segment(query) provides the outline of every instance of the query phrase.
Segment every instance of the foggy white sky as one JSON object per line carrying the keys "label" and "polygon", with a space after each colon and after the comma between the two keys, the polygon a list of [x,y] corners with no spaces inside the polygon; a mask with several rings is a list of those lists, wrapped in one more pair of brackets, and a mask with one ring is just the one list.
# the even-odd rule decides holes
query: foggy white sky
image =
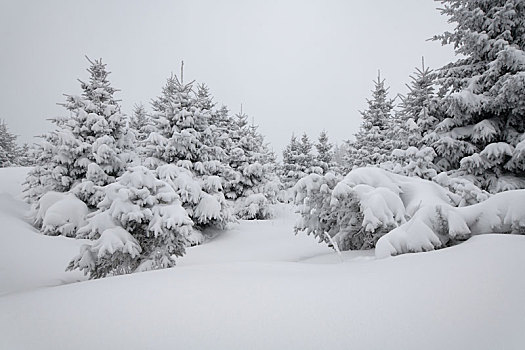
{"label": "foggy white sky", "polygon": [[279,155],[293,133],[307,132],[314,139],[323,128],[334,143],[350,138],[361,122],[359,111],[364,109],[379,68],[390,87],[391,96],[406,92],[405,83],[424,55],[428,66],[437,68],[454,58],[452,49],[425,40],[442,32],[449,26],[436,9],[440,4],[431,0],[384,0],[354,1],[340,0],[304,1],[213,1],[40,1],[0,0],[0,117],[6,120],[11,131],[21,136],[20,141],[33,141],[33,136],[52,129],[52,125],[46,118],[65,114],[63,108],[55,104],[64,101],[63,93],[74,94],[81,92],[77,78],[87,79],[85,54],[94,59],[102,57],[112,73],[110,77],[113,86],[122,90],[117,96],[122,100],[123,112],[130,113],[135,102],[147,103],[158,94],[172,71],[178,73],[181,59],[185,60],[185,80],[193,79],[207,84],[218,102],[228,105],[233,112],[237,112],[241,103]]}

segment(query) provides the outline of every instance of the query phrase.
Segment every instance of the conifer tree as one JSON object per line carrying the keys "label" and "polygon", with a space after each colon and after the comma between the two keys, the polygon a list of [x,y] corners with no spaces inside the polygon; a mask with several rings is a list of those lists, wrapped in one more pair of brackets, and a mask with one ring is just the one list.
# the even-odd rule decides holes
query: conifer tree
{"label": "conifer tree", "polygon": [[[179,169],[175,171],[170,171],[162,180],[169,181],[174,180],[178,173],[187,180],[188,186],[192,186],[193,190],[182,196],[184,206],[198,229],[208,226],[215,226],[222,227],[232,219],[223,193],[224,179],[230,176],[231,170],[226,162],[225,150],[215,143],[216,130],[210,124],[211,112],[203,102],[203,95],[199,96],[193,89],[194,82],[185,83],[173,74],[167,81],[160,96],[152,102],[153,112],[151,119],[152,131],[145,141],[144,152],[146,157],[145,165],[151,169],[156,169],[165,164],[175,164]],[[176,186],[179,192],[185,191],[186,185]],[[190,171],[189,175],[183,171]]]}
{"label": "conifer tree", "polygon": [[7,167],[12,166],[17,164],[17,160],[19,155],[19,151],[16,142],[17,136],[12,134],[8,129],[6,122],[4,120],[0,120],[0,167]]}
{"label": "conifer tree", "polygon": [[479,186],[493,193],[518,188],[525,188],[525,99],[525,4],[520,0],[498,0],[492,1],[470,0],[440,0],[443,5],[442,14],[448,16],[448,22],[456,25],[454,30],[434,37],[444,45],[452,44],[461,58],[439,69],[439,78],[440,90],[444,96],[439,102],[444,106],[445,114],[440,120],[434,132],[427,136],[438,156],[436,163],[440,168],[471,179]]}
{"label": "conifer tree", "polygon": [[88,224],[79,230],[81,237],[97,238],[95,242],[81,246],[80,253],[69,263],[68,270],[81,269],[91,278],[96,278],[175,266],[175,258],[184,255],[193,223],[182,206],[180,195],[166,182],[159,179],[157,174],[142,166],[129,168],[115,183],[105,186],[105,195],[98,208],[88,219]]}
{"label": "conifer tree", "polygon": [[295,135],[292,134],[290,142],[283,151],[283,163],[281,173],[281,180],[285,188],[290,188],[304,175],[301,170],[301,167],[299,163],[300,155],[300,142]]}
{"label": "conifer tree", "polygon": [[363,121],[358,131],[355,136],[357,140],[347,143],[349,150],[345,158],[348,170],[352,168],[379,164],[387,160],[392,150],[392,143],[387,135],[392,123],[392,112],[394,105],[394,100],[388,97],[388,87],[385,87],[385,81],[378,73],[377,81],[374,81],[374,89],[372,92],[372,99],[367,100],[368,106],[366,110],[361,112]]}
{"label": "conifer tree", "polygon": [[333,145],[329,141],[327,133],[323,130],[318,137],[318,141],[315,145],[317,152],[316,160],[318,165],[323,169],[323,173],[326,173],[329,169],[333,168]]}
{"label": "conifer tree", "polygon": [[314,162],[314,158],[312,154],[312,149],[313,145],[306,133],[303,133],[300,141],[299,148],[299,153],[298,162],[300,166],[300,171],[305,174],[310,174],[313,170]]}
{"label": "conifer tree", "polygon": [[434,92],[435,78],[436,76],[430,68],[425,67],[423,57],[421,69],[416,67],[414,74],[410,76],[411,82],[405,86],[410,90],[405,96],[401,96],[400,110],[395,115],[390,131],[389,136],[393,141],[393,148],[398,149],[405,150],[409,147],[419,147],[423,145],[423,137],[434,127],[437,122],[437,118],[432,115],[436,112],[436,97]]}
{"label": "conifer tree", "polygon": [[133,109],[133,113],[131,117],[129,125],[130,129],[134,132],[136,141],[140,143],[146,139],[148,135],[149,119],[147,112],[143,104],[139,103],[134,105]]}
{"label": "conifer tree", "polygon": [[36,201],[44,193],[50,190],[61,192],[66,192],[74,188],[75,194],[87,204],[94,207],[101,198],[102,194],[96,190],[95,186],[103,186],[113,182],[120,175],[124,172],[127,166],[134,158],[133,144],[125,125],[125,116],[121,113],[119,102],[114,97],[116,89],[112,87],[108,79],[109,73],[101,60],[92,61],[88,59],[90,65],[88,72],[90,76],[88,82],[80,81],[82,92],[81,96],[73,95],[66,95],[66,102],[61,105],[69,112],[69,116],[61,116],[51,120],[56,126],[56,130],[42,136],[43,140],[39,148],[37,165],[28,175],[26,183],[27,196],[30,201]]}
{"label": "conifer tree", "polygon": [[268,219],[271,215],[268,206],[275,201],[279,187],[278,180],[275,175],[275,163],[274,156],[268,148],[261,133],[258,130],[258,126],[254,124],[249,125],[248,121],[248,117],[241,109],[240,113],[236,114],[235,118],[235,122],[232,126],[230,137],[232,144],[232,148],[230,152],[230,166],[236,173],[236,179],[228,184],[228,198],[236,200],[235,211],[237,216],[243,219]]}

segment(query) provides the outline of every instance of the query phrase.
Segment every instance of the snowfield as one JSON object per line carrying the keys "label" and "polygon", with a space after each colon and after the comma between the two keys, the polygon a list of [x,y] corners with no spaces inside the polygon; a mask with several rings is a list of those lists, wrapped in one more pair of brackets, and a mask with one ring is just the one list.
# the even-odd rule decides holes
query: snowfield
{"label": "snowfield", "polygon": [[82,241],[63,237],[41,236],[25,219],[28,208],[20,199],[20,186],[27,168],[0,169],[0,341],[0,349],[258,349],[507,349],[525,349],[525,273],[525,236],[509,235],[479,235],[458,246],[431,252],[376,259],[373,251],[345,251],[341,257],[309,236],[292,234],[296,218],[290,207],[277,207],[277,217],[270,221],[242,221],[204,244],[190,248],[174,268],[88,281],[78,272],[64,272],[67,263],[77,254]]}

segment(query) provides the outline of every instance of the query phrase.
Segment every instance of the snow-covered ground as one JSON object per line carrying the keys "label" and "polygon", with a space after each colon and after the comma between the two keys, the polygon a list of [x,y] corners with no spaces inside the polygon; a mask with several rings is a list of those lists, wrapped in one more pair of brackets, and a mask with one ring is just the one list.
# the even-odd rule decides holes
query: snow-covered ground
{"label": "snow-covered ground", "polygon": [[271,221],[241,222],[203,245],[190,248],[175,268],[76,283],[85,279],[79,272],[63,272],[69,260],[76,254],[82,242],[60,237],[42,236],[23,220],[28,208],[20,199],[20,186],[26,169],[0,169],[0,349],[372,349],[525,349],[525,253],[525,236],[497,235],[476,236],[460,246],[427,253],[411,254],[377,260],[372,252],[344,252],[342,259],[330,249],[307,236],[293,234],[294,215],[288,207],[279,207],[277,218]]}

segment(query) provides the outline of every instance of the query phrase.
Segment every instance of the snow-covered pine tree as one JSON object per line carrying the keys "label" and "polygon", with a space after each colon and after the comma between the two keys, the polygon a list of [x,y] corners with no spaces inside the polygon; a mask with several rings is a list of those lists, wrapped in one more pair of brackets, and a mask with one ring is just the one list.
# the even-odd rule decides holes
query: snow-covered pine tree
{"label": "snow-covered pine tree", "polygon": [[449,17],[448,22],[456,25],[454,30],[434,37],[444,45],[452,44],[461,58],[443,67],[438,71],[441,90],[446,94],[440,101],[446,108],[446,117],[440,121],[435,130],[428,138],[438,155],[437,164],[442,170],[450,170],[454,174],[470,178],[479,186],[493,193],[512,189],[525,188],[525,3],[521,0],[498,0],[492,1],[470,0],[440,0],[443,6],[441,13]]}
{"label": "snow-covered pine tree", "polygon": [[130,119],[129,126],[130,130],[134,133],[136,141],[141,142],[145,140],[148,136],[149,118],[146,109],[142,103],[134,104],[132,115]]}
{"label": "snow-covered pine tree", "polygon": [[415,176],[430,180],[437,174],[433,161],[436,155],[433,149],[425,145],[423,138],[437,123],[437,118],[433,116],[438,110],[434,91],[435,75],[432,70],[426,67],[422,57],[422,67],[416,69],[414,74],[410,76],[411,82],[407,84],[408,92],[405,96],[401,96],[400,110],[396,112],[387,135],[392,142],[393,149],[389,160],[381,164],[383,168],[401,175]]}
{"label": "snow-covered pine tree", "polygon": [[367,100],[368,105],[368,109],[361,112],[363,121],[358,131],[355,136],[357,140],[347,143],[349,151],[345,158],[346,168],[349,169],[379,164],[387,160],[392,150],[392,142],[387,136],[388,131],[392,121],[392,111],[394,107],[394,99],[388,98],[388,87],[385,87],[385,81],[378,73],[377,81],[374,81],[374,89],[372,92],[372,99]]}
{"label": "snow-covered pine tree", "polygon": [[[215,133],[214,128],[210,126],[211,112],[202,106],[202,101],[193,90],[193,82],[185,83],[173,74],[167,81],[160,96],[152,102],[153,112],[151,119],[152,131],[144,142],[145,164],[149,169],[156,169],[160,166],[167,164],[173,164],[181,169],[167,171],[161,180],[171,180],[185,169],[190,171],[191,175],[186,176],[193,187],[198,187],[190,197],[181,195],[184,207],[198,228],[213,226],[223,227],[226,223],[232,220],[228,206],[224,197],[222,179],[231,172],[225,161],[225,151],[220,146],[213,144],[215,140]],[[178,187],[177,191],[184,191]]]}
{"label": "snow-covered pine tree", "polygon": [[43,140],[39,148],[40,152],[37,161],[37,166],[29,172],[26,184],[27,198],[34,203],[41,195],[50,190],[61,192],[66,192],[74,188],[75,194],[87,204],[93,207],[101,200],[102,193],[95,190],[95,186],[103,186],[111,183],[124,172],[127,166],[134,158],[133,141],[128,132],[125,125],[125,116],[121,113],[119,102],[114,98],[114,94],[117,90],[111,86],[105,64],[100,60],[93,61],[88,58],[90,65],[88,71],[90,76],[88,82],[80,81],[82,92],[81,96],[73,95],[66,95],[66,102],[62,104],[71,115],[51,119],[57,130],[42,136]]}
{"label": "snow-covered pine tree", "polygon": [[17,136],[13,134],[9,131],[5,120],[0,120],[0,167],[7,167],[12,166],[17,164],[17,160],[19,155],[19,151],[18,147],[16,143]]}
{"label": "snow-covered pine tree", "polygon": [[315,158],[312,153],[313,144],[306,133],[303,133],[300,140],[299,149],[299,153],[298,162],[301,168],[300,170],[305,174],[309,174],[313,172],[319,172],[319,169],[314,169],[315,165]]}
{"label": "snow-covered pine tree", "polygon": [[293,187],[298,180],[305,175],[301,170],[301,167],[299,163],[300,153],[300,142],[294,134],[292,134],[290,142],[283,151],[283,161],[281,173],[281,181],[285,188],[289,188]]}
{"label": "snow-covered pine tree", "polygon": [[229,160],[231,168],[237,173],[236,179],[227,185],[229,198],[235,200],[235,214],[242,219],[268,219],[271,215],[269,204],[274,203],[279,189],[279,181],[275,174],[275,158],[267,146],[262,135],[255,124],[249,124],[247,115],[243,113],[241,107],[241,112],[235,115],[235,121],[230,132],[230,139],[232,143]]}
{"label": "snow-covered pine tree", "polygon": [[422,139],[424,135],[435,127],[438,119],[432,115],[436,112],[436,96],[434,92],[434,88],[436,76],[432,70],[424,65],[424,58],[422,58],[422,63],[421,68],[416,67],[414,74],[410,76],[410,83],[406,85],[409,91],[405,96],[400,96],[401,100],[399,111],[395,115],[394,121],[389,135],[392,139],[394,149],[400,149],[404,150],[410,147],[419,147],[423,145]]}
{"label": "snow-covered pine tree", "polygon": [[325,174],[330,170],[334,169],[333,158],[333,145],[329,141],[327,133],[324,129],[318,137],[318,141],[315,145],[317,151],[316,160],[317,166],[323,169],[323,174]]}
{"label": "snow-covered pine tree", "polygon": [[23,146],[18,147],[17,150],[17,165],[24,167],[31,166],[35,165],[34,164],[34,158],[32,154],[31,150],[28,144],[26,143],[25,143],[21,145]]}
{"label": "snow-covered pine tree", "polygon": [[184,255],[193,223],[182,206],[181,198],[169,184],[158,179],[158,175],[143,166],[132,167],[114,182],[104,187],[105,198],[100,203],[97,211],[90,215],[87,225],[79,230],[80,235],[97,240],[92,243],[84,245],[80,248],[80,254],[69,263],[68,270],[80,269],[91,278],[96,278],[175,266],[175,258]]}

